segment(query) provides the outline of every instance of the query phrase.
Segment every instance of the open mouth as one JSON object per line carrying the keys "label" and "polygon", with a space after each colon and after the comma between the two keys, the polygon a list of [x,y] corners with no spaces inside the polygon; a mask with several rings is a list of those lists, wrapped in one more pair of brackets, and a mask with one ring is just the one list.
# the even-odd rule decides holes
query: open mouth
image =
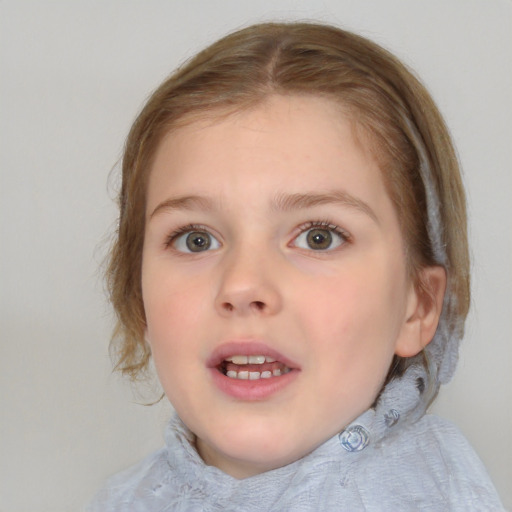
{"label": "open mouth", "polygon": [[237,340],[222,344],[215,349],[206,363],[211,372],[213,382],[219,390],[234,399],[249,402],[266,400],[288,388],[296,379],[301,372],[300,365],[282,354],[266,343],[252,340]]}
{"label": "open mouth", "polygon": [[224,375],[231,379],[246,380],[250,380],[269,379],[279,377],[290,372],[291,368],[272,357],[263,355],[232,355],[222,360],[217,369]]}

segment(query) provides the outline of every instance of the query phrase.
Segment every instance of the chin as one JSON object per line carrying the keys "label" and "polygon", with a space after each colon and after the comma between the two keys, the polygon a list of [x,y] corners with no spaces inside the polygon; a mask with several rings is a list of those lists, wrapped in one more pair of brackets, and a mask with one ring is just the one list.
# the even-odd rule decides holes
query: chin
{"label": "chin", "polygon": [[197,446],[199,452],[207,464],[216,466],[237,478],[243,478],[261,473],[287,465],[299,459],[311,451],[314,447],[302,451],[297,447],[304,446],[304,440],[293,439],[287,431],[270,427],[264,428],[260,425],[249,425],[245,429],[243,425],[239,425],[212,439],[198,441]]}

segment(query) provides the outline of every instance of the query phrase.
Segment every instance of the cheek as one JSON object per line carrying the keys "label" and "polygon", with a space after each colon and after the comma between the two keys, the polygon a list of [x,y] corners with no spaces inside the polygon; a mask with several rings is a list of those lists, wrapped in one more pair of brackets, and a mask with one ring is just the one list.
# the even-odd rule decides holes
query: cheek
{"label": "cheek", "polygon": [[335,353],[340,351],[341,346],[345,356],[344,360],[367,357],[371,361],[376,358],[367,356],[377,353],[387,356],[388,352],[393,352],[394,344],[398,336],[404,309],[405,286],[402,272],[391,262],[374,261],[370,264],[347,266],[342,273],[334,274],[329,279],[312,281],[303,292],[297,293],[297,297],[303,297],[300,316],[301,322],[306,324],[310,336],[320,338],[318,342]]}
{"label": "cheek", "polygon": [[143,259],[142,270],[142,289],[144,302],[151,302],[150,307],[159,302],[178,303],[183,299],[190,300],[205,290],[206,276],[211,266],[204,263],[176,262],[165,252],[160,252],[151,247]]}
{"label": "cheek", "polygon": [[204,288],[196,279],[185,279],[179,273],[170,271],[165,264],[159,266],[155,265],[143,267],[142,280],[142,290],[149,342],[156,357],[162,345],[166,345],[168,350],[172,350],[179,343],[185,343],[193,325],[197,325],[207,301]]}
{"label": "cheek", "polygon": [[186,377],[191,371],[193,362],[190,356],[194,342],[192,326],[198,322],[197,303],[191,290],[180,291],[179,283],[166,280],[146,280],[143,286],[143,300],[146,313],[147,331],[147,339],[150,346],[155,367],[160,381],[170,401],[174,402],[187,395],[182,387],[186,381]]}

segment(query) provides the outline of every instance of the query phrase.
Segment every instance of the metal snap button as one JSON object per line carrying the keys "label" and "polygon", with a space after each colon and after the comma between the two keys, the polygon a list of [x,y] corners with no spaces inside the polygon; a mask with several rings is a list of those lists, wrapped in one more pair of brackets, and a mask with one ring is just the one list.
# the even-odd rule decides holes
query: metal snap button
{"label": "metal snap button", "polygon": [[360,425],[354,425],[347,428],[339,434],[339,440],[342,447],[346,450],[350,452],[354,452],[363,450],[368,444],[370,440],[370,436],[368,431],[364,427]]}

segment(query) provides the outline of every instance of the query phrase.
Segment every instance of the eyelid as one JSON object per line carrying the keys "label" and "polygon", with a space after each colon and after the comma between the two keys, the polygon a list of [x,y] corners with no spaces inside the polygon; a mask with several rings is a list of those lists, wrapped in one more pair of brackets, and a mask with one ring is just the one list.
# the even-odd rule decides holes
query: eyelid
{"label": "eyelid", "polygon": [[[211,229],[204,225],[198,224],[187,224],[176,229],[171,232],[165,239],[164,246],[166,249],[173,248],[173,246],[179,238],[183,236],[192,232],[202,232],[206,233],[214,239],[221,246],[222,244],[220,240],[218,235],[213,234]],[[185,254],[194,254],[193,252],[188,253],[183,251],[176,250],[177,252]],[[200,252],[196,253],[196,254],[200,254]]]}
{"label": "eyelid", "polygon": [[[293,246],[298,237],[309,230],[316,228],[329,230],[341,238],[343,242],[339,245],[344,245],[352,241],[352,235],[347,231],[335,223],[328,220],[320,221],[308,221],[301,224],[295,228],[291,242],[287,245]],[[179,227],[166,236],[164,243],[165,250],[171,248],[178,238],[192,232],[205,232],[215,240],[219,245],[219,247],[223,245],[220,236],[213,233],[213,230],[203,224],[195,224],[191,223]],[[339,247],[336,248],[316,251],[314,252],[329,252]],[[176,252],[185,253],[184,251],[178,251]]]}
{"label": "eyelid", "polygon": [[[300,225],[294,230],[294,234],[290,245],[294,246],[295,241],[303,234],[312,229],[325,229],[334,233],[344,241],[339,245],[342,246],[347,243],[351,243],[352,239],[352,235],[347,231],[335,223],[327,220],[323,221],[309,221]],[[332,251],[338,248],[338,247],[332,249],[320,250],[316,251],[309,249],[319,254]]]}

